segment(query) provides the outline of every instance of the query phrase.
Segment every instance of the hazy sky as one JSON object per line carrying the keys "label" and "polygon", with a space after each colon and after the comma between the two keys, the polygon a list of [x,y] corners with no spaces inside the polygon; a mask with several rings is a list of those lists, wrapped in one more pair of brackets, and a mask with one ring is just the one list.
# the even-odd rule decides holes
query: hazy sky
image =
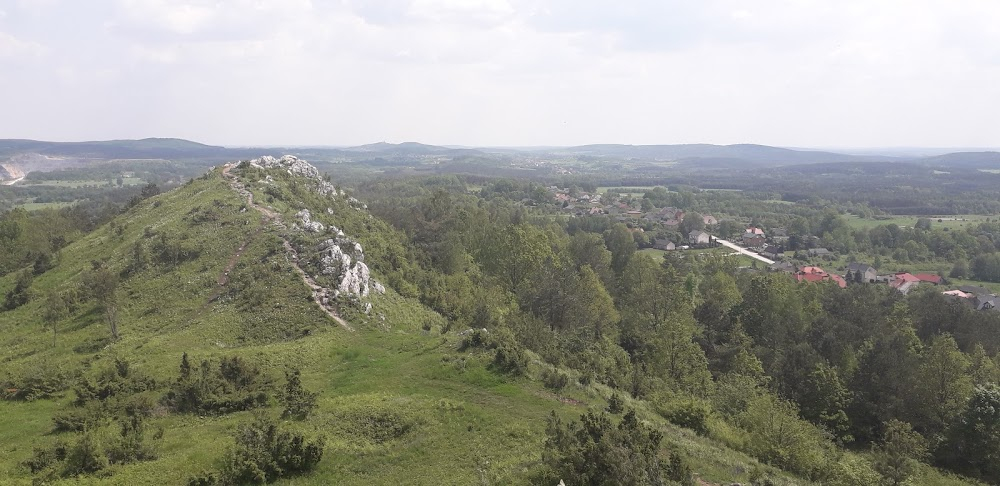
{"label": "hazy sky", "polygon": [[224,145],[360,144],[378,141],[478,145],[563,145],[593,143],[757,143],[787,146],[1000,146],[1000,2],[993,0],[549,0],[244,0],[222,1],[148,0],[0,0],[0,137],[63,140],[158,137],[177,137]]}

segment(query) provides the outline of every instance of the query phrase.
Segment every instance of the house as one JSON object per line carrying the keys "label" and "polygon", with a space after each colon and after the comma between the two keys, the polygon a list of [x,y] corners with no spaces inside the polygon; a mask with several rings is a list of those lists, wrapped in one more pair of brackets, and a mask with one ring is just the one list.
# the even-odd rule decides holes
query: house
{"label": "house", "polygon": [[988,289],[977,286],[965,285],[958,287],[958,291],[959,290],[966,293],[977,295],[989,295],[992,293]]}
{"label": "house", "polygon": [[703,222],[705,226],[711,226],[716,225],[719,223],[718,221],[714,216],[710,215],[703,215]]}
{"label": "house", "polygon": [[759,247],[763,246],[766,242],[766,238],[763,234],[745,233],[742,237],[742,241],[744,246],[753,248],[754,247]]}
{"label": "house", "polygon": [[841,288],[846,288],[847,283],[841,276],[834,274],[829,274],[819,267],[811,266],[801,268],[798,272],[795,273],[795,277],[798,282],[814,282],[833,281]]}
{"label": "house", "polygon": [[689,233],[689,241],[691,245],[706,245],[710,243],[711,238],[709,234],[703,231],[698,230],[694,230]]}
{"label": "house", "polygon": [[797,273],[797,267],[790,262],[786,261],[780,261],[769,265],[768,269],[774,272]]}
{"label": "house", "polygon": [[832,252],[825,248],[814,248],[807,251],[808,256],[813,257],[822,257],[831,256]]}
{"label": "house", "polygon": [[922,281],[915,276],[905,272],[895,274],[895,279],[888,283],[893,288],[905,295]]}
{"label": "house", "polygon": [[766,258],[773,259],[777,259],[781,257],[783,253],[780,248],[774,245],[767,245],[764,249],[760,254]]}
{"label": "house", "polygon": [[1000,299],[995,295],[977,295],[970,299],[976,310],[986,311],[987,310],[996,310],[1000,304]]}
{"label": "house", "polygon": [[845,279],[850,282],[875,283],[877,276],[877,272],[875,268],[870,265],[862,263],[852,262],[847,267],[847,271],[845,275]]}
{"label": "house", "polygon": [[676,249],[675,244],[671,241],[665,238],[657,238],[654,243],[654,248],[660,250],[671,251]]}
{"label": "house", "polygon": [[747,234],[765,236],[765,233],[762,229],[752,226],[750,227],[749,227],[745,230],[745,234]]}
{"label": "house", "polygon": [[922,282],[930,283],[934,285],[940,285],[943,283],[943,279],[940,275],[932,274],[920,273],[913,275]]}

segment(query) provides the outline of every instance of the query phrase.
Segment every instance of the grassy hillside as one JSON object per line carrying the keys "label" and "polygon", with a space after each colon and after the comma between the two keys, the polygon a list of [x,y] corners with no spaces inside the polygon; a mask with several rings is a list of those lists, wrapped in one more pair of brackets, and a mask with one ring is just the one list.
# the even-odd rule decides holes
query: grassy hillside
{"label": "grassy hillside", "polygon": [[[343,304],[339,310],[355,331],[341,328],[314,303],[283,245],[283,238],[306,238],[287,226],[284,230],[265,219],[230,187],[220,168],[180,188],[146,200],[110,223],[62,250],[57,266],[34,278],[28,304],[0,314],[0,382],[7,383],[7,400],[0,400],[0,484],[31,484],[34,475],[23,464],[35,451],[61,441],[72,443],[81,434],[55,431],[52,417],[73,409],[74,385],[86,378],[94,379],[121,361],[128,361],[131,373],[149,377],[155,386],[141,393],[156,403],[146,428],[161,431],[154,460],[110,466],[105,470],[65,481],[77,484],[185,484],[192,475],[218,467],[237,427],[260,413],[278,419],[282,408],[277,400],[287,369],[301,369],[305,388],[319,393],[317,410],[304,421],[278,420],[283,427],[326,438],[326,451],[316,470],[280,484],[529,484],[540,467],[547,413],[554,411],[565,420],[576,420],[587,408],[604,409],[611,391],[601,386],[582,386],[574,379],[558,393],[543,387],[537,378],[547,366],[534,358],[527,377],[513,378],[491,369],[492,351],[462,346],[465,338],[447,327],[444,318],[389,288],[385,294],[371,293],[368,314],[359,305]],[[211,416],[176,413],[158,401],[177,378],[183,353],[194,362],[236,356],[262,369],[276,390],[264,409]],[[274,184],[257,184],[264,173],[247,173],[257,200],[291,223],[297,210],[307,207],[323,224],[334,224],[363,243],[376,279],[393,284],[391,259],[402,242],[386,225],[340,197],[329,199],[311,193],[301,179],[273,170]],[[665,435],[663,450],[681,450],[699,476],[710,483],[745,482],[764,470],[779,484],[808,484],[757,463],[754,459],[664,421],[644,403],[625,400],[646,421]],[[113,340],[100,305],[80,283],[102,267],[118,275],[118,340]],[[45,318],[52,294],[75,297],[65,313],[55,318],[56,337]],[[118,425],[105,418],[89,429],[104,444],[114,440]],[[52,390],[49,398],[15,397],[27,385]],[[0,280],[0,294],[16,286],[14,273]],[[929,483],[950,484],[930,471]]]}

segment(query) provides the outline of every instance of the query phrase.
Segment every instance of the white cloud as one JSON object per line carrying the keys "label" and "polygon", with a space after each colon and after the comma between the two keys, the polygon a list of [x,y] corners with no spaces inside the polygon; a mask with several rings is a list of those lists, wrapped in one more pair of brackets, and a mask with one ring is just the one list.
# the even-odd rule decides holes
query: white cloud
{"label": "white cloud", "polygon": [[[942,2],[931,0],[842,1],[778,0],[773,2],[650,0],[607,2],[600,0],[342,0],[335,2],[299,0],[118,0],[80,4],[66,0],[55,5],[10,7],[0,38],[0,105],[15,115],[0,122],[0,132],[38,138],[87,139],[132,136],[178,136],[229,144],[358,143],[385,139],[468,144],[513,144],[747,142],[793,145],[1000,145],[988,108],[1000,102],[1000,7],[992,1]],[[14,51],[20,60],[42,52],[47,60],[4,70]]]}
{"label": "white cloud", "polygon": [[22,40],[4,32],[0,32],[0,59],[5,58],[32,57],[36,57],[44,54],[45,48],[40,44],[34,42]]}

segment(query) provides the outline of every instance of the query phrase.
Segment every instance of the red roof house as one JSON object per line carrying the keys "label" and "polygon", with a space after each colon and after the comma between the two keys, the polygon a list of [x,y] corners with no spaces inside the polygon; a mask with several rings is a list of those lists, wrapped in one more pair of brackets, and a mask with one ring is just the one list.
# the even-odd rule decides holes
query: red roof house
{"label": "red roof house", "polygon": [[829,274],[819,267],[812,266],[808,266],[800,269],[795,275],[796,280],[799,282],[814,282],[833,281],[841,288],[846,288],[847,283],[843,278],[838,275],[833,275]]}
{"label": "red roof house", "polygon": [[943,283],[943,280],[941,276],[934,274],[930,274],[920,273],[914,275],[918,280],[936,285],[939,285]]}

